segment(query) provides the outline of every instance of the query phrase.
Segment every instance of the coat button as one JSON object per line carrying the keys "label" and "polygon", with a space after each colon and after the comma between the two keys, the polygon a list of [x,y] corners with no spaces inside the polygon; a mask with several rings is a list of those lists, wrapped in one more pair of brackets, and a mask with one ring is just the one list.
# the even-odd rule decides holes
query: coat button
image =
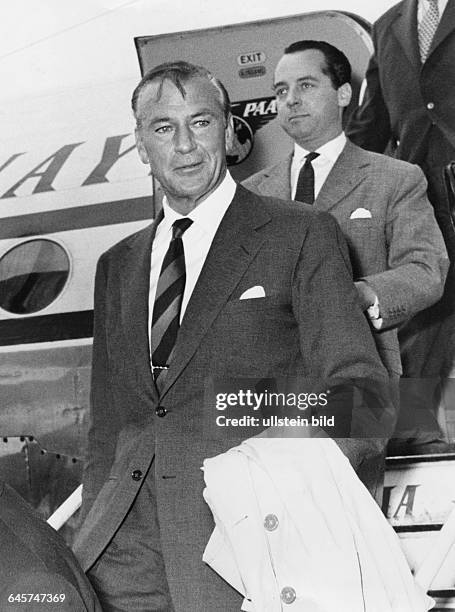
{"label": "coat button", "polygon": [[287,586],[282,589],[281,594],[281,599],[283,603],[287,604],[291,604],[295,601],[296,597],[296,593],[294,589],[289,586]]}
{"label": "coat button", "polygon": [[277,529],[279,522],[277,516],[273,514],[269,514],[265,517],[264,522],[264,526],[267,531],[273,531]]}
{"label": "coat button", "polygon": [[134,470],[131,475],[133,480],[136,481],[140,481],[142,478],[142,471],[140,470]]}
{"label": "coat button", "polygon": [[157,416],[159,417],[163,417],[167,414],[167,410],[166,408],[162,406],[158,406],[155,411]]}
{"label": "coat button", "polygon": [[427,109],[429,110],[433,110],[435,105],[433,102],[429,102],[428,104],[427,102]]}

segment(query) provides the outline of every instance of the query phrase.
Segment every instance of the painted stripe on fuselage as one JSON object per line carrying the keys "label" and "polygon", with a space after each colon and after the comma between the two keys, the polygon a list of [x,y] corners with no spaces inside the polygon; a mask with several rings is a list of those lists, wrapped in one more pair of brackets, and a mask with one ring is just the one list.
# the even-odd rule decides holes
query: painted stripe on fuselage
{"label": "painted stripe on fuselage", "polygon": [[9,319],[0,321],[0,346],[7,346],[32,343],[49,342],[82,338],[91,338],[93,334],[93,310],[87,311],[69,312],[47,315],[13,319]]}
{"label": "painted stripe on fuselage", "polygon": [[84,206],[15,216],[2,219],[0,225],[0,239],[7,239],[35,235],[51,234],[57,232],[117,224],[151,219],[152,203],[150,196],[144,196],[121,201],[105,202],[101,204]]}

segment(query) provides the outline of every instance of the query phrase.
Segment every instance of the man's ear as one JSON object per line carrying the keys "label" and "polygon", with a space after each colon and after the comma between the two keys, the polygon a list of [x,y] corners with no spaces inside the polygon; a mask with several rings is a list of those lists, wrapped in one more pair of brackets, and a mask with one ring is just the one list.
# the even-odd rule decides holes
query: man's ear
{"label": "man's ear", "polygon": [[227,122],[225,130],[225,143],[226,153],[229,154],[232,149],[233,144],[234,140],[234,126],[233,117],[230,112],[227,118]]}
{"label": "man's ear", "polygon": [[140,128],[136,127],[135,130],[135,135],[136,145],[138,152],[140,158],[142,162],[143,163],[148,165],[149,163],[149,158],[142,140],[142,138],[140,134]]}
{"label": "man's ear", "polygon": [[351,101],[352,95],[352,89],[350,83],[345,83],[339,87],[337,91],[338,103],[339,107],[347,107]]}

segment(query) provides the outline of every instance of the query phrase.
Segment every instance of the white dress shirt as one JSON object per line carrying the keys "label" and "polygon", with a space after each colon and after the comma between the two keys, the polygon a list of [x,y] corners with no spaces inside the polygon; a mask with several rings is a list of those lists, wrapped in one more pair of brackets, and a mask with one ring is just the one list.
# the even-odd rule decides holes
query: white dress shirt
{"label": "white dress shirt", "polygon": [[[419,26],[424,15],[427,11],[430,3],[429,0],[418,0],[418,7],[417,20]],[[439,17],[440,19],[446,7],[448,0],[438,0],[438,6]]]}
{"label": "white dress shirt", "polygon": [[[236,189],[236,184],[228,171],[225,177],[216,190],[212,193],[191,212],[186,216],[194,221],[191,226],[186,230],[182,237],[185,255],[186,281],[181,310],[180,323],[201,271],[211,245],[220,223],[232,200]],[[150,286],[149,297],[149,347],[153,308],[158,281],[163,261],[172,237],[172,225],[177,219],[186,218],[172,209],[164,197],[163,202],[164,216],[157,229],[152,247],[151,256]]]}
{"label": "white dress shirt", "polygon": [[[320,190],[333,166],[341,153],[346,143],[346,137],[343,131],[337,137],[323,145],[314,151],[320,155],[311,162],[314,170],[315,180],[315,199],[318,195]],[[294,198],[296,192],[298,177],[301,169],[305,161],[305,157],[310,151],[304,149],[295,142],[293,158],[291,165],[291,190],[292,198]]]}

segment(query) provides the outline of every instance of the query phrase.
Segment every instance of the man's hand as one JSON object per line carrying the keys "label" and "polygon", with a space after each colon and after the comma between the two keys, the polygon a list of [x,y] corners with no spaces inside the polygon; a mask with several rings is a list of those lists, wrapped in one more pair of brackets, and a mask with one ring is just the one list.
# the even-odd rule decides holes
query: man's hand
{"label": "man's hand", "polygon": [[380,315],[379,301],[377,296],[366,281],[357,281],[355,284],[359,297],[360,303],[363,311],[365,311],[374,329],[378,330],[381,329],[383,321]]}

